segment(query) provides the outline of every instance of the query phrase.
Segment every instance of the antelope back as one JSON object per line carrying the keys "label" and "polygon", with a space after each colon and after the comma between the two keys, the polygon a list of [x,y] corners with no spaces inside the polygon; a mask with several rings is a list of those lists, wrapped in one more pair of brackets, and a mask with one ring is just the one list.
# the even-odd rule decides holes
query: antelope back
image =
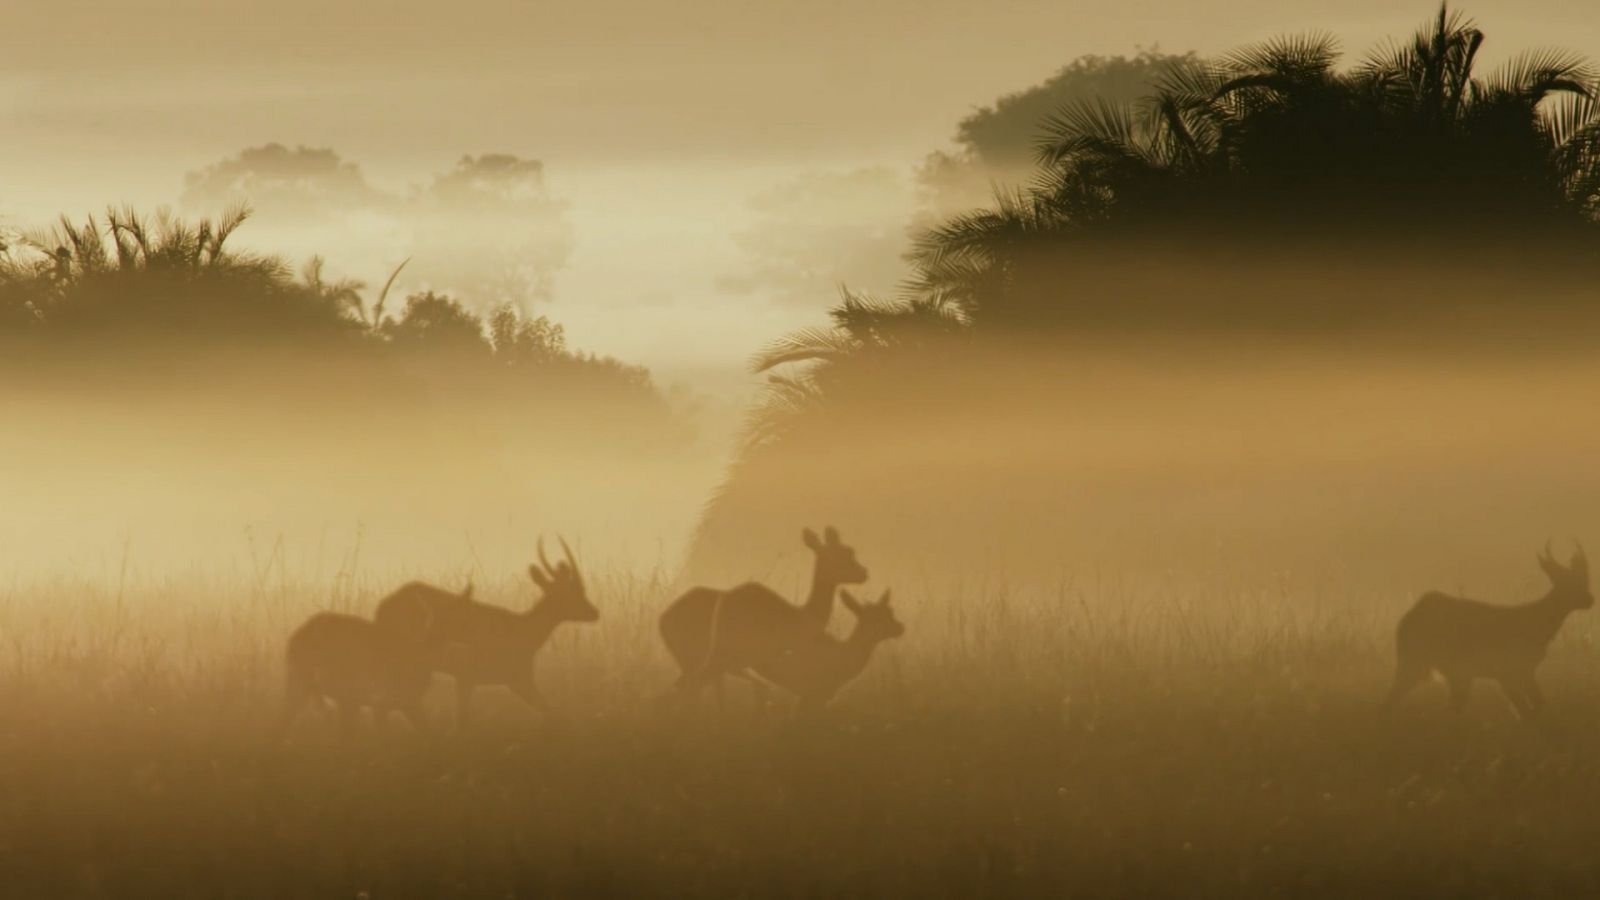
{"label": "antelope back", "polygon": [[473,588],[470,583],[458,594],[421,582],[410,582],[380,601],[374,616],[374,622],[385,640],[404,646],[434,646],[459,638],[465,631],[473,606]]}

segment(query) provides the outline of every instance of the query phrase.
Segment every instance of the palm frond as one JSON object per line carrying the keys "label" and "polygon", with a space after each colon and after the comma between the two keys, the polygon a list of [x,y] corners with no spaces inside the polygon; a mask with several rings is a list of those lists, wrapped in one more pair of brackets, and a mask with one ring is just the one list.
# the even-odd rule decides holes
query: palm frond
{"label": "palm frond", "polygon": [[1283,36],[1242,48],[1226,54],[1222,59],[1222,67],[1236,76],[1261,75],[1272,75],[1295,80],[1311,77],[1321,77],[1330,74],[1340,55],[1338,41],[1328,32],[1311,32],[1302,34]]}
{"label": "palm frond", "polygon": [[746,452],[777,443],[798,427],[805,414],[825,406],[826,397],[821,387],[810,373],[804,372],[792,375],[770,375],[745,419],[740,441]]}
{"label": "palm frond", "polygon": [[1596,76],[1593,66],[1581,55],[1561,50],[1543,49],[1520,54],[1495,72],[1486,82],[1486,88],[1491,92],[1518,97],[1532,105],[1537,105],[1548,96],[1556,93],[1587,96]]}
{"label": "palm frond", "polygon": [[753,372],[762,373],[789,363],[834,360],[848,356],[860,347],[860,343],[845,330],[838,328],[810,327],[797,330],[772,342],[751,358],[750,367]]}
{"label": "palm frond", "polygon": [[224,245],[231,235],[253,215],[253,211],[247,202],[241,201],[226,208],[217,220],[211,242],[210,251],[211,260],[214,264],[219,261],[224,251]]}
{"label": "palm frond", "polygon": [[398,264],[386,280],[379,293],[372,310],[372,320],[369,326],[374,329],[379,328],[382,323],[382,318],[388,296],[401,271],[407,266],[412,258],[408,257]]}
{"label": "palm frond", "polygon": [[1600,121],[1600,97],[1591,86],[1580,92],[1568,92],[1545,111],[1543,119],[1553,145],[1559,148],[1567,145],[1580,135]]}
{"label": "palm frond", "polygon": [[1057,164],[1079,155],[1093,155],[1105,160],[1119,160],[1134,164],[1149,164],[1149,159],[1140,142],[1144,134],[1134,108],[1096,98],[1067,105],[1041,122],[1041,135],[1037,147],[1040,161],[1047,164]]}

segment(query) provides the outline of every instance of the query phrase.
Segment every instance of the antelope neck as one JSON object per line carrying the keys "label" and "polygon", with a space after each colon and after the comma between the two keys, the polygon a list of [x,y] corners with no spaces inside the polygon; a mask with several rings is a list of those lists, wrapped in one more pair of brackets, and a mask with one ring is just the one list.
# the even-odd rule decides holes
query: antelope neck
{"label": "antelope neck", "polygon": [[858,625],[841,644],[840,649],[845,668],[852,677],[864,668],[877,645],[882,641],[878,638],[869,636]]}
{"label": "antelope neck", "polygon": [[1555,632],[1559,630],[1566,617],[1574,611],[1573,607],[1559,601],[1557,592],[1553,590],[1526,607],[1549,631],[1547,639],[1553,639]]}
{"label": "antelope neck", "polygon": [[836,581],[826,576],[822,559],[819,557],[815,563],[812,584],[805,608],[812,611],[821,610],[824,616],[831,613],[831,608],[837,585]]}
{"label": "antelope neck", "polygon": [[562,620],[556,616],[546,602],[540,601],[523,614],[523,622],[527,635],[536,646],[545,643]]}

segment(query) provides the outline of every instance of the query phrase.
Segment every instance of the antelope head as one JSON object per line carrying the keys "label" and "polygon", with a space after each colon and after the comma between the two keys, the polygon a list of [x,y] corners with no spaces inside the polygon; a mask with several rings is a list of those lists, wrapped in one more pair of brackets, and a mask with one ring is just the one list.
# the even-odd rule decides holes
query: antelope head
{"label": "antelope head", "polygon": [[902,636],[905,632],[904,626],[896,617],[890,604],[891,592],[886,589],[877,602],[864,603],[859,601],[848,591],[840,591],[840,598],[845,607],[857,617],[856,635],[872,643],[876,643]]}
{"label": "antelope head", "polygon": [[1582,548],[1575,543],[1575,551],[1566,566],[1560,563],[1552,556],[1549,541],[1537,558],[1540,566],[1550,580],[1552,587],[1551,598],[1573,609],[1588,609],[1594,605],[1594,597],[1590,591],[1587,561]]}
{"label": "antelope head", "polygon": [[535,606],[554,615],[558,621],[593,622],[599,619],[599,611],[587,598],[585,584],[565,538],[559,538],[565,559],[553,565],[546,556],[541,536],[537,547],[539,562],[528,567],[529,576],[541,590],[542,594]]}
{"label": "antelope head", "polygon": [[816,555],[818,575],[824,580],[837,584],[862,584],[868,579],[868,570],[857,561],[854,549],[843,544],[836,529],[829,525],[821,538],[811,529],[805,529],[802,536],[805,544]]}

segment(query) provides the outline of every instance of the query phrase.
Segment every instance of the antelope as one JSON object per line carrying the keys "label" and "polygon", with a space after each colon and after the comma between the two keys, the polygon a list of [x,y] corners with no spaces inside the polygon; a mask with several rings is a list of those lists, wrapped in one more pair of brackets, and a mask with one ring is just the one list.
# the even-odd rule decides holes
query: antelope
{"label": "antelope", "polygon": [[868,571],[857,561],[854,549],[841,543],[837,529],[829,526],[821,539],[809,527],[802,532],[803,542],[815,555],[811,590],[803,606],[795,606],[767,586],[751,581],[726,590],[695,586],[675,600],[660,617],[659,628],[663,641],[685,677],[705,664],[711,647],[713,624],[722,609],[724,618],[736,623],[736,630],[724,639],[735,640],[778,634],[816,635],[824,633],[832,612],[835,593],[841,585],[865,583]]}
{"label": "antelope", "polygon": [[800,712],[820,710],[864,670],[878,644],[903,635],[905,628],[892,611],[890,593],[886,589],[877,603],[861,603],[848,591],[840,591],[840,600],[857,619],[850,637],[840,640],[822,631],[798,632],[770,632],[760,627],[760,619],[740,617],[739,611],[753,609],[757,606],[721,606],[714,640],[704,666],[689,675],[684,689],[694,690],[727,673],[747,669],[763,680],[795,694]]}
{"label": "antelope", "polygon": [[1475,678],[1496,679],[1521,719],[1533,717],[1544,707],[1544,699],[1535,679],[1535,668],[1543,661],[1549,645],[1570,613],[1593,607],[1586,557],[1579,546],[1565,567],[1552,557],[1548,543],[1536,560],[1552,584],[1548,592],[1536,601],[1514,606],[1499,606],[1433,592],[1425,593],[1400,620],[1396,633],[1397,667],[1394,682],[1385,704],[1389,709],[1436,670],[1449,684],[1451,709],[1463,708]]}
{"label": "antelope", "polygon": [[547,560],[541,538],[538,548],[539,563],[530,565],[527,572],[542,594],[529,610],[521,613],[473,601],[450,615],[442,647],[434,660],[433,668],[454,678],[457,691],[457,728],[464,728],[469,718],[471,695],[478,686],[499,685],[507,687],[518,697],[541,714],[550,714],[549,706],[535,685],[533,674],[533,657],[547,642],[557,626],[565,622],[595,622],[600,614],[587,598],[585,585],[565,539],[560,542],[566,558],[554,566]]}
{"label": "antelope", "polygon": [[279,730],[284,732],[304,705],[319,697],[333,702],[339,709],[342,726],[348,732],[362,707],[371,707],[380,719],[390,710],[401,712],[419,732],[428,730],[421,702],[431,676],[430,658],[450,622],[445,613],[471,604],[471,585],[458,595],[421,582],[408,583],[381,601],[374,621],[339,613],[326,612],[313,615],[289,637],[286,653],[286,699]]}

